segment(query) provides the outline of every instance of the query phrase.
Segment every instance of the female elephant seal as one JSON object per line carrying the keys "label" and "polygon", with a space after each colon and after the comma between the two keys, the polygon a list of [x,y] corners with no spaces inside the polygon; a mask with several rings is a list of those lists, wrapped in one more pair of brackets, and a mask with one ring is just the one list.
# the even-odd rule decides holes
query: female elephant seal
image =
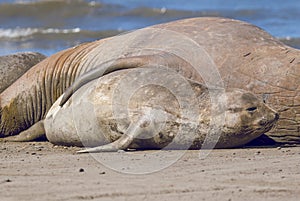
{"label": "female elephant seal", "polygon": [[[218,82],[222,81],[225,87],[243,88],[261,96],[261,98],[280,113],[280,118],[275,128],[267,134],[278,142],[293,143],[300,143],[300,81],[299,77],[300,71],[299,50],[286,46],[259,28],[244,22],[228,19],[203,17],[181,20],[153,26],[114,37],[81,45],[58,53],[48,58],[31,69],[13,84],[1,93],[0,100],[1,107],[0,132],[1,137],[17,134],[44,119],[47,112],[60,95],[79,77],[89,71],[96,68],[100,73],[94,75],[90,73],[74,85],[75,89],[91,79],[120,69],[141,67],[153,62],[164,65],[177,70],[183,76],[201,83],[215,83],[220,86]],[[216,67],[220,74],[221,79],[210,82],[210,76],[215,75],[212,71],[211,66]],[[199,75],[195,67],[203,69],[203,75]],[[72,92],[72,87],[66,95],[66,101]],[[210,61],[214,65],[207,65]],[[24,140],[35,139],[31,137]]]}
{"label": "female elephant seal", "polygon": [[[173,72],[168,69],[158,68],[145,68],[141,70],[136,69],[117,71],[90,82],[75,92],[72,98],[62,107],[58,106],[61,98],[56,101],[49,111],[44,122],[47,139],[54,144],[65,145],[93,147],[79,152],[92,152],[115,151],[121,149],[197,149],[201,148],[206,139],[210,145],[216,143],[216,148],[224,148],[235,147],[243,145],[271,129],[274,124],[278,119],[278,114],[260,101],[251,93],[237,89],[230,89],[223,94],[219,93],[219,89],[209,89],[201,84],[178,76],[177,72]],[[216,105],[212,104],[211,94],[217,98]],[[217,107],[213,111],[211,107]]]}

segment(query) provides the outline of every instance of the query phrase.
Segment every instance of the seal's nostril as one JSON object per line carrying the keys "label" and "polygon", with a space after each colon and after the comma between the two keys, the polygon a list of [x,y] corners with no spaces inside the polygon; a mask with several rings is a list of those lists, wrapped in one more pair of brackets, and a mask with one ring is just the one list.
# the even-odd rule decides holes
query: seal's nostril
{"label": "seal's nostril", "polygon": [[267,120],[265,118],[261,118],[263,119],[259,121],[259,125],[263,126],[267,124]]}

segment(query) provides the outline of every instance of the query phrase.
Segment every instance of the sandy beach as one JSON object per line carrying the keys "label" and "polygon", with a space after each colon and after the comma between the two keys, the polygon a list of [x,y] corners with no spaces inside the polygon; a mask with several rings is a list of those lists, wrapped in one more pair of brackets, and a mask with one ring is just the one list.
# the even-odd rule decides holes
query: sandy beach
{"label": "sandy beach", "polygon": [[[164,151],[163,154],[170,156],[183,153],[182,157],[170,166],[154,173],[142,174],[127,174],[122,171],[116,171],[101,162],[102,159],[120,160],[120,155],[128,155],[128,153],[121,152],[117,153],[97,153],[96,157],[89,154],[75,154],[81,148],[55,146],[47,142],[15,143],[9,142],[0,144],[1,159],[0,164],[0,193],[2,201],[51,200],[131,200],[228,200],[298,200],[300,195],[300,147],[249,148],[214,150],[205,158],[199,159],[199,151]],[[146,156],[156,151],[142,151],[130,153]],[[125,168],[128,162],[134,164],[134,159],[124,159],[123,164]],[[165,159],[158,157],[158,162]],[[96,161],[97,157],[102,158]]]}

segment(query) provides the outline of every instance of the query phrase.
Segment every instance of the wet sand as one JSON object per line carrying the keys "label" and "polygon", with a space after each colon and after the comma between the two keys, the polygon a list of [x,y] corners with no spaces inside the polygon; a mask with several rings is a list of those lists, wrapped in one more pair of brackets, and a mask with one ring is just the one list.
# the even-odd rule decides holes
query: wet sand
{"label": "wet sand", "polygon": [[[0,164],[0,201],[39,200],[68,200],[72,201],[81,200],[195,200],[225,200],[229,201],[242,200],[299,200],[300,194],[300,147],[251,148],[214,150],[204,159],[199,159],[199,151],[164,151],[163,153],[169,156],[180,153],[185,154],[171,166],[154,173],[138,175],[121,173],[102,164],[101,159],[120,160],[120,155],[128,155],[128,153],[96,153],[101,160],[96,160],[91,154],[75,154],[78,148],[55,146],[47,142],[15,143],[0,143],[1,159]],[[156,151],[145,151],[134,154],[141,154],[145,156]],[[123,160],[124,168],[128,162],[134,164],[135,161]]]}

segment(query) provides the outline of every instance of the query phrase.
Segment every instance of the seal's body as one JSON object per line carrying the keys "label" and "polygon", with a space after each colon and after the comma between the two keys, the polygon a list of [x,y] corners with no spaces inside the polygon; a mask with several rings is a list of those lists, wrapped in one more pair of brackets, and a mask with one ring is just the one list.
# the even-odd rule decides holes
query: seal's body
{"label": "seal's body", "polygon": [[[93,81],[81,87],[63,107],[59,107],[60,97],[49,111],[44,122],[47,139],[54,144],[91,147],[100,146],[95,148],[84,150],[82,152],[112,151],[129,148],[134,149],[200,149],[205,142],[217,148],[225,148],[241,146],[270,130],[278,118],[277,113],[260,101],[253,94],[237,89],[231,89],[222,93],[222,89],[209,89],[203,85],[190,80],[181,80],[175,72],[158,68],[146,68],[117,71]],[[212,103],[212,95],[217,101]]]}

